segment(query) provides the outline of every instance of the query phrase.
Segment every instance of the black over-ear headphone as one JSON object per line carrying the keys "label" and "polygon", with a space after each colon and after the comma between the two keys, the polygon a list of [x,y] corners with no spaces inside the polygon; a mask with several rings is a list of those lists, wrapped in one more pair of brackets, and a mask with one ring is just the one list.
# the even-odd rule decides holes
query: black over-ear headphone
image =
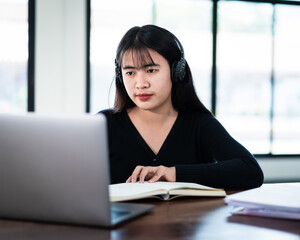
{"label": "black over-ear headphone", "polygon": [[186,74],[186,67],[187,63],[184,57],[184,51],[183,47],[180,42],[175,35],[170,32],[171,35],[176,42],[181,52],[181,57],[179,61],[174,61],[172,65],[171,74],[171,78],[172,82],[181,82],[183,81]]}
{"label": "black over-ear headphone", "polygon": [[120,64],[119,64],[117,59],[115,59],[115,77],[117,82],[122,83],[123,81],[122,77],[121,68]]}
{"label": "black over-ear headphone", "polygon": [[[181,53],[181,57],[179,61],[174,61],[171,67],[171,78],[172,82],[176,83],[177,82],[181,82],[183,81],[186,74],[186,67],[187,63],[184,57],[184,51],[183,47],[180,42],[175,35],[170,32],[169,32],[177,44]],[[117,82],[121,83],[123,82],[121,70],[121,67],[117,59],[115,59],[115,69],[116,81],[119,81]]]}

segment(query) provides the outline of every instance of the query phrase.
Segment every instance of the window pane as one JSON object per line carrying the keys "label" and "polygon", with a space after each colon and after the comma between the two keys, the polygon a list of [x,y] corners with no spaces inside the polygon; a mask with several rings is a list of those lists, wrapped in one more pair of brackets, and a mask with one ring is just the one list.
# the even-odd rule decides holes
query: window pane
{"label": "window pane", "polygon": [[274,154],[300,154],[300,69],[300,30],[298,24],[300,21],[300,6],[292,6],[276,5],[276,18],[275,41],[275,92],[274,107],[274,140],[272,150]]}
{"label": "window pane", "polygon": [[271,35],[272,13],[273,9],[271,4],[220,1],[218,11],[218,26],[217,65],[218,69],[217,104],[217,116],[229,132],[232,135],[253,153],[269,153],[270,149],[270,102],[271,98],[270,87],[270,81],[272,62],[272,33]]}
{"label": "window pane", "polygon": [[121,38],[130,27],[137,26],[141,26],[147,24],[156,24],[169,30],[175,34],[180,40],[184,47],[186,57],[192,70],[195,81],[196,89],[204,103],[209,107],[210,101],[210,85],[211,59],[211,1],[206,0],[200,1],[189,0],[185,1],[173,0],[133,0],[127,1],[117,0],[109,1],[104,4],[96,0],[91,0],[91,50],[90,54],[91,58],[91,112],[96,112],[104,108],[112,107],[115,95],[114,82],[109,96],[108,92],[114,76],[114,60],[117,46]]}
{"label": "window pane", "polygon": [[114,81],[112,85],[115,69],[114,62],[116,51],[118,44],[125,32],[134,26],[139,26],[151,23],[152,21],[152,0],[130,0],[126,1],[120,0],[114,0],[106,1],[104,5],[102,1],[96,0],[91,0],[91,32],[90,47],[91,75],[91,112],[95,113],[102,109],[113,107],[115,94]]}
{"label": "window pane", "polygon": [[0,0],[0,33],[1,31],[0,45],[0,112],[27,112],[27,72],[28,50],[28,0]]}
{"label": "window pane", "polygon": [[210,109],[211,104],[211,79],[212,57],[212,33],[211,29],[212,11],[212,1],[201,0],[203,1],[187,0],[183,1],[179,0],[156,0],[156,24],[169,30],[177,36],[184,48],[185,53],[185,57],[189,64],[194,78],[194,84],[198,95],[202,102]]}

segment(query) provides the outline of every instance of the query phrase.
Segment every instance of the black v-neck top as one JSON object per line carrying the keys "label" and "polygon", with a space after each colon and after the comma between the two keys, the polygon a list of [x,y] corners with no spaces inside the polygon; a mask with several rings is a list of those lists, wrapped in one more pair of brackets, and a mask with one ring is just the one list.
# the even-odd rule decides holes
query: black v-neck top
{"label": "black v-neck top", "polygon": [[116,183],[125,182],[132,173],[136,166],[140,165],[145,166],[157,166],[161,165],[169,167],[175,166],[176,170],[176,181],[185,182],[193,182],[209,186],[221,188],[248,188],[257,187],[261,185],[263,181],[263,173],[253,155],[229,135],[222,125],[211,114],[198,112],[192,113],[179,113],[175,122],[157,155],[154,153],[141,136],[130,119],[126,111],[115,113],[109,110],[100,111],[107,117],[109,142],[111,183]]}
{"label": "black v-neck top", "polygon": [[176,126],[179,124],[177,123],[179,118],[177,117],[169,133],[166,138],[157,154],[154,153],[140,134],[132,122],[127,113],[128,112],[124,112],[124,116],[128,125],[129,128],[131,128],[131,134],[135,135],[140,144],[140,146],[144,148],[144,150],[148,152],[149,156],[152,156],[152,159],[157,159],[161,154],[161,152],[165,151],[167,145],[170,140],[168,139],[173,137],[171,136],[174,135],[174,130],[176,133]]}

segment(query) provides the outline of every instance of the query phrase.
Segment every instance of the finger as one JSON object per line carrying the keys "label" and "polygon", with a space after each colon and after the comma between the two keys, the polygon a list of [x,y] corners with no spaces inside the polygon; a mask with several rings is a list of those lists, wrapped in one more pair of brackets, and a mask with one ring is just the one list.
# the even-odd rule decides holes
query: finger
{"label": "finger", "polygon": [[126,181],[126,183],[130,183],[132,180],[131,181],[132,177],[130,176]]}
{"label": "finger", "polygon": [[141,171],[143,168],[143,166],[137,166],[130,177],[131,177],[131,182],[134,183],[137,181],[138,176],[139,176]]}
{"label": "finger", "polygon": [[144,167],[140,174],[139,179],[140,177],[140,182],[145,182],[143,181],[150,179],[148,178],[152,178],[155,173],[157,169],[157,167]]}
{"label": "finger", "polygon": [[139,178],[139,182],[142,183],[143,183],[146,176],[149,172],[150,170],[151,172],[151,168],[149,167],[143,167],[143,168],[140,173]]}
{"label": "finger", "polygon": [[165,167],[161,166],[162,167],[158,167],[154,175],[148,182],[151,183],[158,181],[160,178],[164,176],[165,171]]}

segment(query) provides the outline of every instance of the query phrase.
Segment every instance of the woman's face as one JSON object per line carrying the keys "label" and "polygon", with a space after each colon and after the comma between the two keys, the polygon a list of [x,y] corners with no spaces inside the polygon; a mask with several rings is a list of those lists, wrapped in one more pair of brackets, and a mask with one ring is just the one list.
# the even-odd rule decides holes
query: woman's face
{"label": "woman's face", "polygon": [[149,62],[144,64],[143,66],[137,66],[134,64],[138,61],[134,61],[135,54],[130,51],[126,52],[123,57],[122,62],[122,75],[124,84],[128,95],[138,108],[145,110],[158,111],[168,111],[173,108],[171,98],[171,94],[172,84],[171,80],[170,67],[166,59],[161,55],[154,50],[148,49],[153,62],[149,58]]}

